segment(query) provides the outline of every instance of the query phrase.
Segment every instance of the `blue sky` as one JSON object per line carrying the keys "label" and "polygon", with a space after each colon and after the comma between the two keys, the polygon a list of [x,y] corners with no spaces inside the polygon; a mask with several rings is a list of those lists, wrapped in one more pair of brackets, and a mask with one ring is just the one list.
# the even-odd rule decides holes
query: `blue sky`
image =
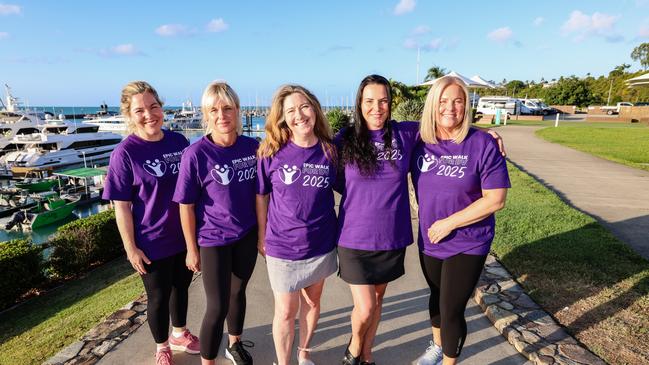
{"label": "blue sky", "polygon": [[409,84],[416,84],[417,46],[420,50],[420,80],[431,65],[438,65],[469,77],[478,74],[489,80],[549,80],[564,75],[606,74],[617,65],[630,62],[634,71],[641,67],[629,58],[633,48],[643,42],[649,42],[649,0],[571,1],[475,1],[443,2],[428,0],[330,1],[155,1],[38,1],[0,0],[0,82],[11,85],[15,94],[32,105],[93,106],[105,101],[110,105],[118,105],[120,88],[129,80],[142,79],[151,82],[170,105],[178,105],[189,96],[197,103],[202,90],[211,79],[226,79],[238,92],[243,104],[267,104],[274,90],[283,83],[300,83],[314,91],[323,104],[340,104],[341,100],[351,99],[360,80],[367,74],[376,73]]}

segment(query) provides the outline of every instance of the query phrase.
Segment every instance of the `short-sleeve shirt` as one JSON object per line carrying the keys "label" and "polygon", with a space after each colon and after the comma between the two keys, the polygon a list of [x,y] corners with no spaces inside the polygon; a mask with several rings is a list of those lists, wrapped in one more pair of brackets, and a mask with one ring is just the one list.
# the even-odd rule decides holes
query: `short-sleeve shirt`
{"label": "short-sleeve shirt", "polygon": [[[363,176],[356,165],[346,164],[344,168],[344,186],[340,206],[339,217],[340,233],[338,245],[343,247],[364,250],[393,250],[405,247],[413,242],[407,178],[412,151],[417,142],[419,122],[403,122],[389,121],[392,128],[392,149],[386,151],[383,140],[385,130],[369,131],[371,140],[377,149],[377,159],[380,163],[374,175]],[[340,150],[344,130],[337,135],[336,143]]]}
{"label": "short-sleeve shirt", "polygon": [[180,134],[163,129],[163,138],[159,141],[147,141],[133,134],[125,138],[115,149],[111,155],[106,180],[104,186],[103,199],[108,200],[128,201],[132,203],[132,211],[136,246],[141,249],[150,260],[156,260],[171,256],[186,250],[180,222],[178,205],[172,201],[176,185],[182,153],[189,144],[186,138]]}
{"label": "short-sleeve shirt", "polygon": [[174,198],[175,202],[183,204],[194,204],[198,244],[205,247],[216,246],[224,246],[236,242],[256,226],[255,199],[257,183],[257,172],[256,151],[259,143],[254,139],[244,136],[238,136],[234,144],[227,147],[219,146],[212,142],[209,136],[204,136],[188,148],[183,155]]}
{"label": "short-sleeve shirt", "polygon": [[321,142],[306,148],[297,145],[290,141],[272,157],[260,159],[258,163],[258,194],[265,195],[270,193],[265,240],[266,254],[272,257],[293,260],[301,260],[325,254],[334,249],[337,230],[337,222],[334,207],[334,199],[332,187],[335,182],[336,170],[334,163],[326,157]]}
{"label": "short-sleeve shirt", "polygon": [[427,234],[428,228],[436,221],[447,217],[465,208],[482,197],[482,189],[511,188],[505,160],[501,154],[495,140],[486,133],[472,128],[463,142],[457,144],[450,140],[442,140],[435,144],[420,143],[415,150],[412,161],[412,178],[419,204],[419,228],[418,241],[419,249],[426,255],[441,259],[445,259],[461,253],[475,255],[487,255],[494,237],[495,219],[493,214],[476,223],[454,230],[437,244],[431,244]]}

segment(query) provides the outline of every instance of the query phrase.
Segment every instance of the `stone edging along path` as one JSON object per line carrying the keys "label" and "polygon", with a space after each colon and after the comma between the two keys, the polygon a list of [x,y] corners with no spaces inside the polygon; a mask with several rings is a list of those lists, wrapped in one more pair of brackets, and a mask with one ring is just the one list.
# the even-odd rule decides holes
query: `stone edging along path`
{"label": "stone edging along path", "polygon": [[[536,365],[607,365],[604,361],[585,348],[575,339],[547,313],[528,296],[510,274],[493,256],[489,255],[477,287],[473,294],[476,301],[499,332],[523,355]],[[146,294],[142,296],[117,311],[85,334],[82,339],[68,346],[44,363],[44,365],[86,365],[95,364],[99,359],[125,339],[146,321]]]}

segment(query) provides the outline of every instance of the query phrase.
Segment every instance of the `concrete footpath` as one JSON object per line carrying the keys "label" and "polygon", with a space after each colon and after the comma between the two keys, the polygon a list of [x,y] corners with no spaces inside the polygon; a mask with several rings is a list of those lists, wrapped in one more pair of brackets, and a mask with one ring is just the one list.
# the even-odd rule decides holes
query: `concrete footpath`
{"label": "concrete footpath", "polygon": [[558,144],[548,142],[536,136],[534,132],[540,128],[535,127],[517,126],[510,125],[496,129],[504,139],[509,159],[525,171],[555,191],[562,199],[578,209],[594,217],[622,241],[628,244],[632,249],[645,258],[649,260],[649,172],[629,167],[593,156]]}
{"label": "concrete footpath", "polygon": [[[430,329],[427,310],[428,290],[419,265],[416,246],[409,246],[406,261],[406,275],[389,285],[386,295],[381,322],[375,344],[375,361],[380,365],[410,365],[426,348],[430,339]],[[348,285],[333,275],[326,282],[322,300],[322,310],[318,328],[311,345],[318,347],[311,357],[317,365],[339,365],[350,334],[350,322],[349,317],[352,307],[352,300]],[[264,260],[260,257],[247,291],[248,303],[244,339],[253,341],[256,346],[250,350],[257,365],[270,365],[275,359],[271,330],[273,310],[273,298],[269,285]],[[500,365],[531,364],[502,337],[485,316],[479,306],[472,299],[466,311],[469,333],[459,364],[474,365],[496,364]],[[126,339],[102,358],[98,364],[154,364],[154,344],[146,322]],[[199,277],[190,288],[190,306],[188,326],[194,333],[198,334],[205,304],[202,282]],[[174,360],[177,365],[200,364],[200,356],[175,353]],[[223,355],[223,346],[216,364],[231,364]],[[293,364],[298,363],[294,357]]]}

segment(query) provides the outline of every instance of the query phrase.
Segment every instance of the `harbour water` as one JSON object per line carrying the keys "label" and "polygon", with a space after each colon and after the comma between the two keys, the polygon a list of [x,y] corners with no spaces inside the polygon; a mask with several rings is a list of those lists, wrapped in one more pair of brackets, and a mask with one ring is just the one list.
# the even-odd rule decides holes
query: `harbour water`
{"label": "harbour water", "polygon": [[[109,209],[108,203],[102,201],[97,203],[76,208],[71,216],[59,223],[28,231],[12,230],[10,231],[4,230],[4,222],[0,220],[0,242],[14,239],[25,238],[29,238],[36,244],[40,244],[47,241],[50,236],[54,234],[59,226],[79,218],[86,217],[99,212]],[[84,108],[70,107],[39,107],[38,110],[52,113],[56,115],[61,114],[67,115],[87,113],[88,114],[95,113],[100,109],[89,107]],[[265,117],[252,116],[252,131],[247,131],[243,134],[256,138],[263,138],[264,134],[263,130],[265,122]],[[190,143],[194,143],[204,135],[204,130],[187,130],[178,132],[187,137]],[[109,110],[118,111],[117,108],[109,107]],[[178,109],[173,106],[168,109]],[[75,120],[80,123],[83,120]]]}

